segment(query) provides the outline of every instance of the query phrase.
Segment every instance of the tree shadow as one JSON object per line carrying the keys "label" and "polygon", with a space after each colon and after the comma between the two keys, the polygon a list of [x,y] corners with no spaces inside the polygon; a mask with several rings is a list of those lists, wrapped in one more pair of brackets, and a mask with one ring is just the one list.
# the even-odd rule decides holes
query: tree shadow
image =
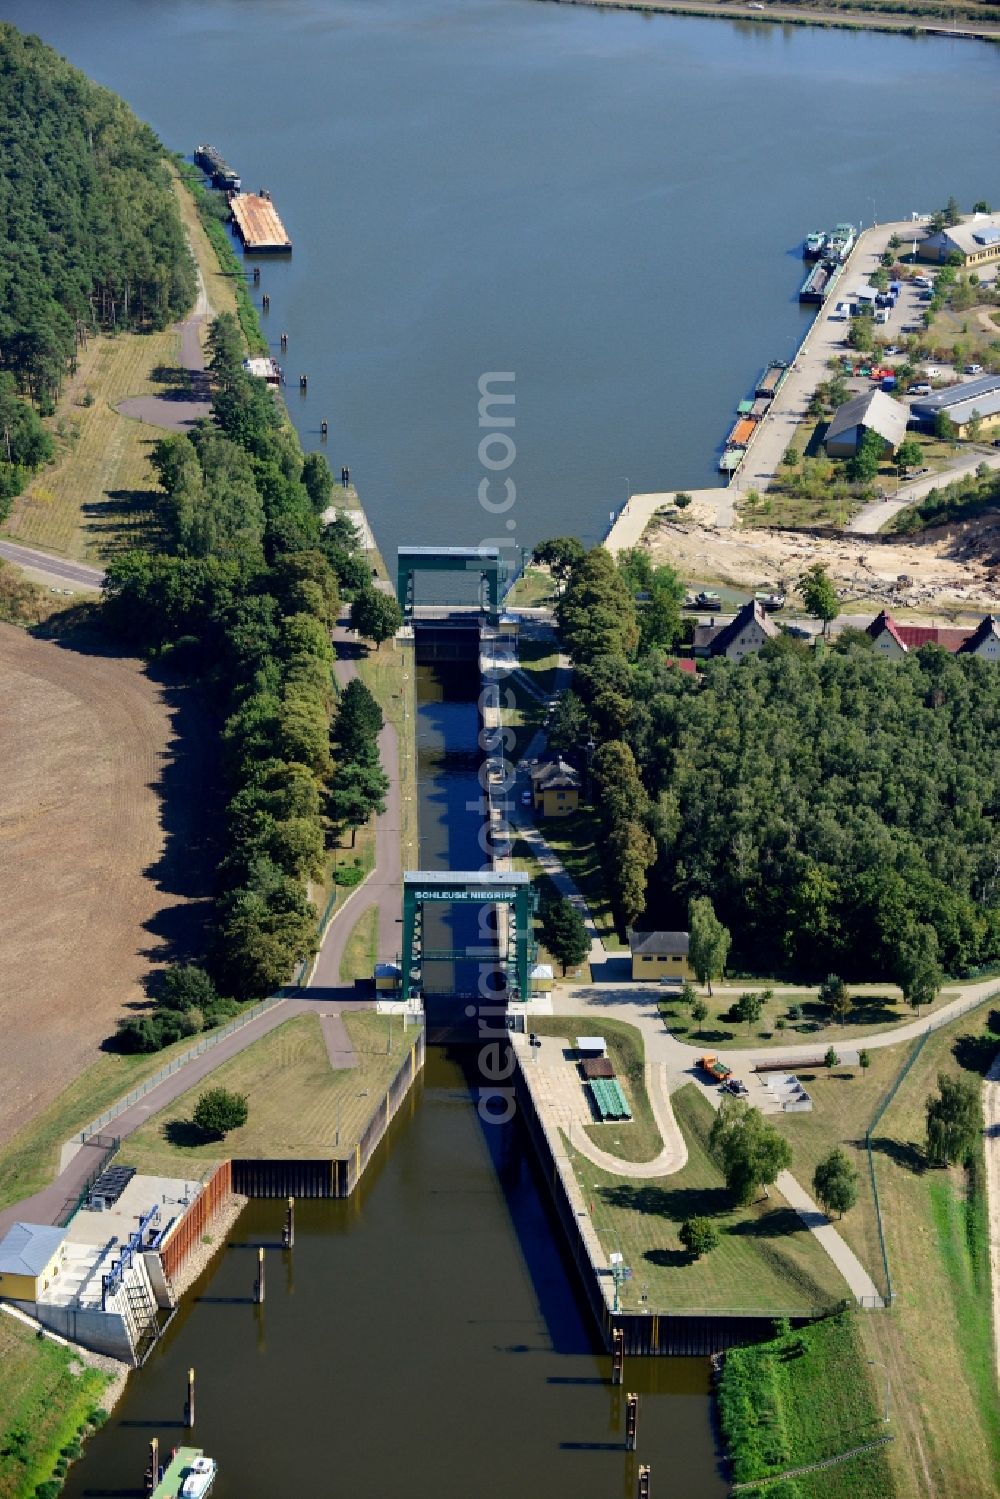
{"label": "tree shadow", "polygon": [[870,1140],[870,1150],[886,1156],[902,1167],[918,1175],[922,1175],[928,1169],[929,1164],[923,1152],[914,1142],[897,1140],[891,1137],[880,1136]]}
{"label": "tree shadow", "polygon": [[732,1209],[732,1197],[724,1185],[703,1188],[667,1187],[621,1183],[599,1189],[602,1200],[610,1206],[650,1215],[664,1217],[677,1223],[697,1216],[714,1216]]}
{"label": "tree shadow", "polygon": [[994,1035],[978,1035],[966,1034],[957,1038],[952,1049],[955,1059],[963,1069],[985,1076],[990,1070],[1000,1048],[1000,1039]]}
{"label": "tree shadow", "polygon": [[643,1259],[651,1264],[663,1268],[681,1268],[695,1263],[695,1257],[686,1250],[678,1249],[657,1248],[644,1251]]}
{"label": "tree shadow", "polygon": [[722,1044],[734,1039],[734,1032],[720,1029],[712,1029],[710,1030],[698,1030],[691,1033],[691,1042],[699,1044]]}
{"label": "tree shadow", "polygon": [[757,1215],[742,1219],[729,1227],[728,1232],[733,1235],[758,1239],[774,1239],[808,1231],[807,1225],[797,1212],[789,1208],[776,1206]]}
{"label": "tree shadow", "polygon": [[180,1148],[195,1148],[211,1142],[214,1137],[189,1120],[175,1119],[166,1121],[163,1127],[163,1136],[170,1145]]}
{"label": "tree shadow", "polygon": [[120,489],[105,491],[102,500],[83,504],[81,510],[83,529],[98,541],[102,556],[111,557],[139,546],[149,546],[158,537],[158,528],[153,518],[158,501],[162,498],[161,491],[153,489]]}
{"label": "tree shadow", "polygon": [[159,893],[174,898],[145,922],[145,929],[155,940],[143,954],[158,963],[191,960],[203,953],[218,860],[219,809],[221,805],[218,725],[201,689],[158,673],[170,718],[171,736],[162,759],[160,774],[151,785],[159,799],[163,847],[158,859],[143,871]]}

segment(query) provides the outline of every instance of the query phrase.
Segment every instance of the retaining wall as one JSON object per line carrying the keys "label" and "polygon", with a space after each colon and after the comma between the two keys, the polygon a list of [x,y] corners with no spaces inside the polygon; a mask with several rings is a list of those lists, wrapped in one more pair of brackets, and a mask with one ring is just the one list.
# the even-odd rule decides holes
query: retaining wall
{"label": "retaining wall", "polygon": [[231,1162],[225,1161],[218,1167],[183,1217],[179,1219],[159,1249],[160,1258],[165,1274],[172,1279],[177,1275],[193,1249],[201,1243],[202,1237],[223,1202],[233,1192]]}
{"label": "retaining wall", "polygon": [[[521,1116],[536,1147],[555,1208],[563,1227],[586,1300],[606,1348],[610,1351],[615,1328],[623,1330],[625,1354],[660,1356],[703,1356],[772,1337],[779,1310],[772,1314],[720,1312],[652,1312],[641,1314],[613,1311],[613,1282],[608,1261],[577,1183],[558,1130],[553,1130],[537,1110],[520,1051],[515,1045],[515,1089]],[[809,1317],[791,1317],[794,1326],[810,1321]]]}
{"label": "retaining wall", "polygon": [[353,1192],[377,1147],[424,1065],[425,1053],[425,1034],[422,1027],[385,1092],[375,1105],[359,1141],[350,1155],[340,1158],[305,1160],[235,1160],[231,1162],[231,1191],[253,1198],[277,1198],[291,1196],[306,1198],[346,1198]]}

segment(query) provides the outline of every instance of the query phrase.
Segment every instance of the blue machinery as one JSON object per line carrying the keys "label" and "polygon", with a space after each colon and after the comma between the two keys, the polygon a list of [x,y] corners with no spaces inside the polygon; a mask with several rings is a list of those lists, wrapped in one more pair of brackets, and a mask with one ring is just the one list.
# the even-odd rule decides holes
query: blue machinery
{"label": "blue machinery", "polygon": [[160,1217],[160,1206],[156,1204],[140,1217],[138,1227],[118,1252],[117,1258],[113,1259],[110,1271],[102,1275],[102,1310],[107,1310],[107,1303],[123,1286],[125,1273],[131,1266],[135,1255],[142,1253],[144,1237],[148,1228],[158,1222]]}
{"label": "blue machinery", "polygon": [[478,573],[480,577],[480,596],[481,606],[495,626],[499,621],[501,588],[506,578],[506,568],[497,547],[450,547],[404,546],[397,549],[397,597],[405,620],[412,621],[414,609],[414,575],[421,572],[443,572]]}
{"label": "blue machinery", "polygon": [[[450,871],[408,871],[403,873],[403,923],[402,980],[404,1000],[422,996],[422,966],[424,959],[463,959],[481,955],[505,976],[505,985],[494,993],[497,1000],[522,1000],[530,998],[530,977],[536,950],[533,933],[533,920],[538,901],[527,872],[496,873],[489,871],[460,872]],[[496,952],[477,950],[424,951],[423,938],[423,905],[429,903],[493,904],[506,908],[506,920],[500,922],[501,942]]]}

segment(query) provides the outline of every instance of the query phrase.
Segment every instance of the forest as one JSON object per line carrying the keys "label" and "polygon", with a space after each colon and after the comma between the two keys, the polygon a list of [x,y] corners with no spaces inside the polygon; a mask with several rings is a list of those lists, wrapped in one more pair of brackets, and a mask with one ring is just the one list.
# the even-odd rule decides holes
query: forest
{"label": "forest", "polygon": [[89,80],[38,39],[0,22],[0,267],[0,372],[11,379],[23,410],[10,414],[11,390],[1,387],[5,440],[0,446],[0,516],[31,470],[49,456],[37,415],[51,414],[56,396],[84,338],[101,330],[163,328],[193,305],[197,282],[162,146],[150,128],[138,120],[121,99]]}
{"label": "forest", "polygon": [[622,927],[684,928],[690,899],[707,895],[733,938],[730,964],[735,970],[816,979],[832,971],[850,978],[901,978],[915,960],[957,976],[996,962],[1000,955],[1000,853],[996,826],[1000,800],[1000,676],[995,665],[974,656],[955,657],[932,645],[899,661],[875,654],[867,637],[853,630],[818,651],[786,636],[739,664],[712,660],[696,678],[680,674],[662,651],[638,648],[643,601],[608,554],[596,548],[570,570],[558,608],[564,644],[575,662],[574,685],[554,716],[554,746],[581,758],[589,737],[610,889]]}
{"label": "forest", "polygon": [[371,591],[371,574],[349,519],[323,523],[333,481],[325,457],[302,454],[298,439],[268,387],[242,371],[243,341],[236,319],[226,314],[215,320],[209,335],[214,417],[187,436],[165,437],[153,454],[161,485],[151,550],[127,552],[108,566],[102,614],[112,634],[190,679],[197,679],[220,710],[226,804],[213,939],[196,972],[173,977],[159,1012],[123,1024],[125,1044],[147,1050],[227,1013],[218,994],[240,1000],[263,996],[289,979],[296,964],[315,950],[317,915],[306,886],[325,874],[328,832],[362,823],[381,806],[387,785],[376,755],[382,710],[360,682],[338,700],[334,688],[331,634],[342,591],[360,597]]}

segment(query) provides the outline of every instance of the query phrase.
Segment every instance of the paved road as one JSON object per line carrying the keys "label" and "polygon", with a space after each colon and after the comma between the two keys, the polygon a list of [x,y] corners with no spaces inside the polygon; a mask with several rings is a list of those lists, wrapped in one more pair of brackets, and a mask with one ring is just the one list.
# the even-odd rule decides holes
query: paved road
{"label": "paved road", "polygon": [[952,38],[992,39],[1000,36],[1000,27],[987,21],[951,18],[950,24],[940,24],[939,18],[923,13],[908,13],[903,3],[896,13],[874,12],[826,7],[806,10],[799,4],[783,4],[767,0],[763,16],[748,0],[715,0],[710,6],[695,0],[558,0],[558,3],[585,5],[601,8],[696,15],[742,20],[758,23],[834,26],[869,30],[892,31],[898,30]]}
{"label": "paved road", "polygon": [[68,582],[87,589],[99,590],[103,583],[105,574],[103,569],[51,555],[45,552],[0,538],[0,557],[25,569],[42,574],[48,579],[61,584]]}
{"label": "paved road", "polygon": [[971,459],[965,459],[943,471],[900,485],[891,498],[865,506],[854,516],[845,529],[848,533],[873,535],[882,529],[901,510],[923,498],[935,487],[940,488],[956,480],[973,474],[982,463],[993,469],[1000,468],[1000,452],[990,449],[977,452]]}

